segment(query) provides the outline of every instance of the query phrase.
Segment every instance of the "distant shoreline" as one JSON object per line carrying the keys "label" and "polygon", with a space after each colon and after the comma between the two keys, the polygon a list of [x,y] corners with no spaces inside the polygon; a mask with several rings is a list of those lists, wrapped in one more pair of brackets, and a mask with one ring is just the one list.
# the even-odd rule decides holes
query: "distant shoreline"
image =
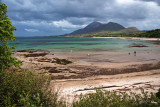
{"label": "distant shoreline", "polygon": [[138,40],[142,40],[155,41],[159,41],[160,43],[160,38],[147,38],[133,37],[91,37],[94,38],[105,38],[118,39],[129,39]]}

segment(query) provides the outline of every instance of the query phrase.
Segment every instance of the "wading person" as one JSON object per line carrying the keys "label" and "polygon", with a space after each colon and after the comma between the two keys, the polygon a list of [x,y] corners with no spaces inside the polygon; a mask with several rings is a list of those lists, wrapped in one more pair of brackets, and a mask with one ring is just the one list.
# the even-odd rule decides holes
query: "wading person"
{"label": "wading person", "polygon": [[136,51],[134,51],[134,56],[136,56]]}

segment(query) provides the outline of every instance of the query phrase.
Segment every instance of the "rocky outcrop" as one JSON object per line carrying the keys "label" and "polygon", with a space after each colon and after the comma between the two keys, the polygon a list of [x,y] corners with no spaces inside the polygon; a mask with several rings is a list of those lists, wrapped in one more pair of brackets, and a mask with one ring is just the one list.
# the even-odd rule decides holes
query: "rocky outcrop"
{"label": "rocky outcrop", "polygon": [[53,63],[55,63],[65,65],[72,63],[72,62],[66,59],[53,58],[52,64]]}

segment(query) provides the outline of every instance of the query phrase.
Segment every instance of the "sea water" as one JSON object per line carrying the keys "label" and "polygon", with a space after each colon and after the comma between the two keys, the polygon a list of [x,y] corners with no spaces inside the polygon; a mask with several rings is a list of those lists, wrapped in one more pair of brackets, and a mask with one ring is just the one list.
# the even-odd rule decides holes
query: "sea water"
{"label": "sea water", "polygon": [[[11,41],[11,45],[16,45],[16,49],[14,50],[20,50],[37,49],[46,50],[58,52],[110,52],[125,51],[129,51],[127,52],[134,51],[138,51],[142,50],[151,51],[153,50],[160,51],[160,45],[155,43],[155,42],[141,40],[123,39],[102,38],[88,38],[70,37],[20,37],[22,38],[18,37],[17,36],[16,41],[12,42]],[[147,46],[145,47],[132,47],[134,44]]]}

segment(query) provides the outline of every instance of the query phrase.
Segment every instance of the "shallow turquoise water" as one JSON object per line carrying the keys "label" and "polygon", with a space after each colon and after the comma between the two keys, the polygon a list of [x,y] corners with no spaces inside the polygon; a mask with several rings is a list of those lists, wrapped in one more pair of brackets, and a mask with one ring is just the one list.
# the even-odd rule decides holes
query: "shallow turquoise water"
{"label": "shallow turquoise water", "polygon": [[[143,50],[155,50],[160,51],[160,45],[153,42],[147,41],[138,40],[124,39],[119,39],[101,38],[86,38],[68,37],[28,37],[24,38],[16,38],[16,41],[11,43],[12,44],[16,44],[16,48],[15,50],[35,49],[39,49],[52,51],[61,52],[71,52],[69,51],[78,52],[99,52],[112,51],[110,52],[119,51],[124,51]],[[131,45],[136,43],[137,44],[142,44],[148,46],[148,47],[139,48],[137,47],[128,47]]]}

